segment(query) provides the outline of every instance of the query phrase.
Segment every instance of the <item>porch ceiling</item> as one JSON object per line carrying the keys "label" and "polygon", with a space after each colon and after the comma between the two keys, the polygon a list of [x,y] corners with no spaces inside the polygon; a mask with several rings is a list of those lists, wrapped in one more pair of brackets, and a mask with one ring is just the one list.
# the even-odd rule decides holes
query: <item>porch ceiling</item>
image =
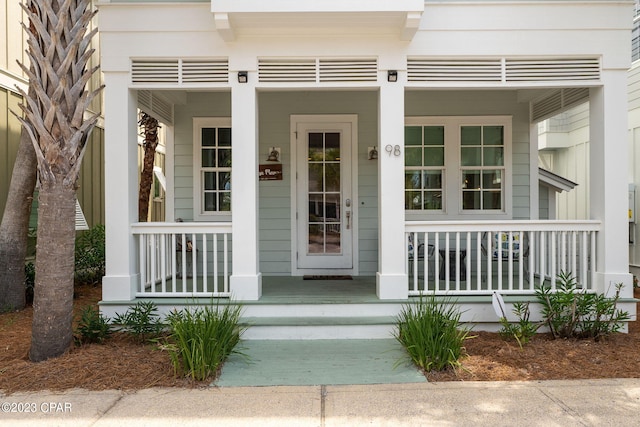
{"label": "porch ceiling", "polygon": [[385,35],[403,40],[410,40],[415,35],[424,11],[424,0],[325,0],[321,1],[275,0],[266,2],[262,0],[212,0],[211,9],[214,15],[217,30],[224,40],[233,41],[242,36],[260,36],[271,35],[275,36],[296,35],[300,36],[337,35]]}

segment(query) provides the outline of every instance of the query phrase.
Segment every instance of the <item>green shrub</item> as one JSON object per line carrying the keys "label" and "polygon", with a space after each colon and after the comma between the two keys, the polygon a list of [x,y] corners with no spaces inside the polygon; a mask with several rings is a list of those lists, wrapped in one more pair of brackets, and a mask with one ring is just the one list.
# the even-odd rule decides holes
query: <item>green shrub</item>
{"label": "green shrub", "polygon": [[25,265],[25,299],[27,304],[32,304],[34,296],[35,276],[35,266],[33,262],[27,262]]}
{"label": "green shrub", "polygon": [[112,331],[108,318],[101,314],[91,306],[87,306],[82,310],[74,338],[77,344],[90,343],[102,343],[110,336]]}
{"label": "green shrub", "polygon": [[537,301],[542,305],[542,314],[544,321],[548,326],[554,338],[598,338],[619,331],[623,326],[624,322],[630,319],[628,312],[617,309],[617,304],[623,284],[616,284],[616,295],[612,298],[605,297],[603,294],[587,293],[585,289],[578,289],[576,280],[570,273],[560,272],[556,292],[552,291],[547,285],[536,290]]}
{"label": "green shrub", "polygon": [[121,330],[134,336],[137,341],[142,342],[159,337],[164,330],[166,325],[162,322],[157,307],[153,302],[147,301],[140,301],[131,307],[123,314],[116,313],[113,322],[121,327]]}
{"label": "green shrub", "polygon": [[83,232],[76,238],[75,247],[75,277],[76,283],[83,284],[95,284],[100,282],[105,273],[105,229],[104,225],[97,225],[88,230]]}
{"label": "green shrub", "polygon": [[519,303],[514,303],[513,313],[518,317],[518,323],[510,323],[505,317],[501,317],[500,321],[502,328],[498,333],[504,338],[514,338],[518,343],[521,348],[530,341],[542,324],[537,324],[530,321],[530,314],[529,303],[517,302]]}
{"label": "green shrub", "polygon": [[434,295],[423,297],[422,295],[417,303],[406,305],[402,310],[397,319],[398,326],[395,337],[405,348],[416,365],[426,371],[435,370],[442,370],[448,367],[459,367],[461,357],[465,354],[464,342],[469,336],[470,329],[461,326],[460,321],[461,314],[449,299],[437,300]]}
{"label": "green shrub", "polygon": [[235,348],[244,329],[238,325],[241,311],[240,305],[227,305],[223,308],[218,306],[199,308],[192,310],[185,309],[180,311],[175,311],[167,317],[170,329],[170,333],[167,343],[163,348],[169,351],[175,374],[188,376],[195,380],[204,380],[215,374],[229,355],[237,352]]}

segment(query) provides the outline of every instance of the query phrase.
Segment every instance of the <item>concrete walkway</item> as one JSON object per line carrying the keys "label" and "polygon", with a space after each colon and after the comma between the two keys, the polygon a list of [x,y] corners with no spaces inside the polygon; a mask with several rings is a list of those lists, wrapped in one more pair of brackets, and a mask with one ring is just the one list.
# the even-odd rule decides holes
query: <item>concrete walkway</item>
{"label": "concrete walkway", "polygon": [[640,424],[640,379],[609,379],[581,381],[430,383],[367,385],[284,387],[227,387],[204,389],[151,389],[134,392],[111,391],[95,392],[77,390],[61,393],[42,392],[0,395],[0,426],[155,426],[271,426],[284,427],[322,426],[545,426],[630,426]]}

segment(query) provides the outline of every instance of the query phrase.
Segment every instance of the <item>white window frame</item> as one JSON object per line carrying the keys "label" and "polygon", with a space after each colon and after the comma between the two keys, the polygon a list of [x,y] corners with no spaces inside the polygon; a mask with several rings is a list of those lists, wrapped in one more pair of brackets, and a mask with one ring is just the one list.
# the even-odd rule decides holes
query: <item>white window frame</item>
{"label": "white window frame", "polygon": [[[424,219],[468,219],[472,217],[476,219],[511,219],[513,214],[513,194],[512,127],[512,116],[437,116],[405,117],[405,126],[445,126],[445,165],[443,171],[443,191],[442,210],[405,210],[406,217],[413,220]],[[462,210],[462,169],[474,169],[461,166],[461,146],[460,131],[462,126],[504,126],[504,169],[503,202],[501,210]]]}
{"label": "white window frame", "polygon": [[[226,127],[231,128],[231,117],[193,117],[193,216],[195,221],[231,221],[231,211],[225,211],[205,212],[203,208],[204,198],[204,194],[203,173],[205,168],[202,167],[202,128],[215,128]],[[232,197],[234,192],[231,189]],[[233,151],[233,143],[231,149]]]}

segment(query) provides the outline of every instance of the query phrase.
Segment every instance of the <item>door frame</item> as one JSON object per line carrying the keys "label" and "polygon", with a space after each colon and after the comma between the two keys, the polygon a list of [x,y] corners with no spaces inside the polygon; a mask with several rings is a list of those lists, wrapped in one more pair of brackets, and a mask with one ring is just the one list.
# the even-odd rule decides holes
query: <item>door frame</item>
{"label": "door frame", "polygon": [[[359,269],[358,206],[359,202],[358,193],[358,127],[357,114],[320,114],[316,115],[290,115],[291,182],[290,186],[291,208],[291,276],[299,276],[307,274],[343,274],[358,275]],[[297,126],[302,123],[311,123],[320,125],[334,123],[349,123],[351,127],[351,159],[348,167],[351,173],[351,196],[352,204],[351,211],[352,215],[351,220],[352,255],[353,261],[352,268],[330,269],[310,269],[306,268],[302,269],[298,267],[297,257],[298,251],[298,230],[297,209],[299,196],[297,192],[298,186],[298,145]]]}

